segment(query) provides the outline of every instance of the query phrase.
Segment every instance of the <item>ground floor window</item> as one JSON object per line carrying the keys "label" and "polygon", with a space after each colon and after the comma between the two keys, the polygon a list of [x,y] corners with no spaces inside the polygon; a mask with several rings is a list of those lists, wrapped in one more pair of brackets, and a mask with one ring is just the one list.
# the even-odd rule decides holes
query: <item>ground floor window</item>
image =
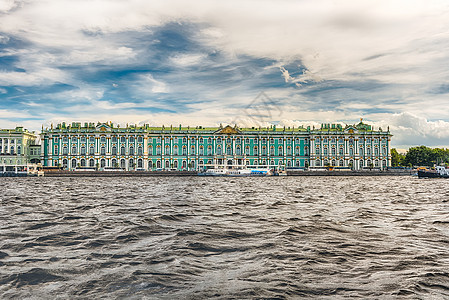
{"label": "ground floor window", "polygon": [[105,159],[101,159],[100,164],[101,168],[104,168],[106,165],[106,160]]}
{"label": "ground floor window", "polygon": [[90,167],[94,167],[95,166],[95,162],[94,159],[90,159],[89,161],[89,165]]}
{"label": "ground floor window", "polygon": [[71,168],[74,169],[76,168],[77,161],[75,160],[77,159],[73,159],[71,162]]}

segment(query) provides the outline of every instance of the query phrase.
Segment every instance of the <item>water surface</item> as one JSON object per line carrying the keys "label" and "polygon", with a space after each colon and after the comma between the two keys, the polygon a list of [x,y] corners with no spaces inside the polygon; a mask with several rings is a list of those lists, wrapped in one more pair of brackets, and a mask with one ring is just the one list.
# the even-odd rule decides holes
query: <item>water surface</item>
{"label": "water surface", "polygon": [[362,298],[448,299],[449,293],[449,180],[428,180],[409,177],[279,177],[256,178],[151,177],[147,178],[0,178],[0,298],[63,299],[211,299],[282,299],[315,298],[319,299]]}

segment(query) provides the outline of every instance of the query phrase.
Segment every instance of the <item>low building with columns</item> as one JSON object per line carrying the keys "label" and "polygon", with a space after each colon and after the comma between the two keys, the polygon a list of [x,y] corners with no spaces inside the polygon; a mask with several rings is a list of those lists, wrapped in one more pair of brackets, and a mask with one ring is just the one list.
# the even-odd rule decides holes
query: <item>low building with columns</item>
{"label": "low building with columns", "polygon": [[340,125],[322,125],[321,129],[298,127],[266,127],[238,128],[237,126],[201,127],[166,126],[158,127],[128,125],[123,127],[110,123],[75,123],[68,125],[64,123],[44,129],[41,134],[42,146],[42,160],[44,166],[58,166],[70,170],[88,168],[102,169],[149,170],[167,169],[174,170],[198,170],[215,166],[240,167],[300,168],[317,167],[329,165],[350,167],[356,169],[367,167],[384,168],[390,166],[389,145],[391,134],[387,131],[373,131],[370,126],[363,123],[344,127]]}
{"label": "low building with columns", "polygon": [[14,129],[0,129],[0,172],[19,172],[26,171],[28,167],[32,162],[33,157],[38,159],[39,155],[34,157],[31,148],[35,145],[37,136],[32,132],[30,132],[22,127],[17,127]]}

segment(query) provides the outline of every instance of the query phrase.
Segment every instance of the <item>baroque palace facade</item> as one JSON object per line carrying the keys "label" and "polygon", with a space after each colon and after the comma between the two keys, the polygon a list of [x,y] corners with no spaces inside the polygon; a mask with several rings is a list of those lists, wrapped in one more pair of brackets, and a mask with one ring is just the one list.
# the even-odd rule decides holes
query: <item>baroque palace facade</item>
{"label": "baroque palace facade", "polygon": [[18,172],[26,170],[30,164],[37,163],[40,158],[40,145],[35,144],[37,136],[32,132],[30,132],[22,127],[17,127],[13,129],[0,129],[0,172]]}
{"label": "baroque palace facade", "polygon": [[47,166],[56,166],[71,170],[90,167],[99,169],[118,168],[129,170],[154,170],[158,169],[197,170],[215,166],[285,168],[322,168],[329,166],[357,169],[370,168],[384,169],[391,165],[390,148],[391,135],[389,131],[376,130],[361,121],[355,125],[324,124],[318,129],[308,127],[286,128],[268,127],[239,128],[235,126],[206,127],[157,127],[129,125],[122,127],[109,123],[85,123],[59,124],[55,127],[43,129],[41,134],[42,152],[42,165]]}

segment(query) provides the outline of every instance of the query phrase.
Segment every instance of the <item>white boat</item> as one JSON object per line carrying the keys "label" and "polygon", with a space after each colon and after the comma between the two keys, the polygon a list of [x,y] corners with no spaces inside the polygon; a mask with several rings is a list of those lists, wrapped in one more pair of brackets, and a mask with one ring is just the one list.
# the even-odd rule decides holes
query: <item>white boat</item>
{"label": "white boat", "polygon": [[227,176],[234,177],[255,176],[267,176],[272,175],[270,170],[268,169],[236,169],[216,168],[212,168],[214,169],[209,169],[204,172],[199,172],[198,175],[203,176]]}

